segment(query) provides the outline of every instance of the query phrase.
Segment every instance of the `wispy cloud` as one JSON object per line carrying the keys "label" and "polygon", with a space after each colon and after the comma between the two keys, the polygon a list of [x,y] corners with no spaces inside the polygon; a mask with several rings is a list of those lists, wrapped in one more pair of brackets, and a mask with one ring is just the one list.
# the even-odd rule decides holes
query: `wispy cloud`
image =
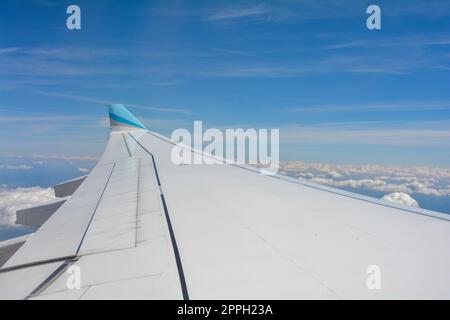
{"label": "wispy cloud", "polygon": [[446,121],[414,122],[409,123],[401,122],[380,122],[372,121],[360,122],[355,121],[347,123],[323,123],[311,125],[289,125],[280,127],[280,138],[283,144],[296,144],[300,143],[305,144],[366,145],[392,145],[415,146],[431,145],[448,147],[450,144],[450,124]]}
{"label": "wispy cloud", "polygon": [[[160,119],[152,118],[140,117],[140,121],[150,130],[159,130],[174,129],[183,127],[187,127],[192,125],[192,121],[185,119]],[[97,126],[105,128],[109,128],[110,124],[109,122],[109,118],[106,117],[97,122]]]}
{"label": "wispy cloud", "polygon": [[3,157],[9,158],[26,159],[33,159],[54,160],[79,161],[96,161],[100,158],[98,156],[84,155],[53,155],[31,154],[4,154],[0,156]]}
{"label": "wispy cloud", "polygon": [[110,64],[111,60],[129,53],[120,48],[100,47],[62,47],[34,47],[6,48],[0,49],[0,62],[3,66],[0,70],[0,75],[11,78],[15,76],[22,78],[27,75],[27,81],[31,81],[29,77],[34,77],[43,80],[53,80],[62,78],[66,79],[68,78],[88,76],[102,77],[107,76],[126,76],[130,74],[130,69],[120,63]]}
{"label": "wispy cloud", "polygon": [[286,111],[316,113],[343,112],[353,112],[357,113],[366,112],[388,112],[411,111],[427,111],[450,110],[450,101],[411,101],[407,102],[387,102],[374,104],[344,105],[327,105],[309,106],[301,107],[287,108]]}
{"label": "wispy cloud", "polygon": [[[118,88],[180,85],[191,79],[202,77],[216,78],[263,77],[279,78],[298,77],[314,74],[338,73],[403,75],[420,70],[440,70],[446,72],[450,70],[450,62],[445,57],[413,51],[400,54],[396,52],[373,55],[366,52],[337,53],[329,49],[381,46],[396,46],[403,42],[406,46],[416,43],[440,45],[450,44],[450,36],[441,35],[430,38],[426,36],[406,40],[390,39],[371,41],[344,42],[325,46],[327,50],[323,52],[324,47],[309,47],[311,51],[321,51],[320,55],[295,60],[271,59],[262,55],[255,59],[255,54],[246,50],[211,47],[185,50],[181,55],[179,51],[145,46],[126,53],[122,49],[103,47],[90,48],[78,47],[9,48],[1,49],[11,53],[0,54],[0,63],[4,66],[0,71],[3,78],[0,82],[0,89],[33,88],[42,90],[51,87],[66,85],[88,75],[96,80],[91,82],[83,82],[82,87],[94,87],[107,89]],[[108,99],[72,95],[72,99],[103,103]],[[150,110],[170,112],[187,112],[176,108],[151,107]],[[248,10],[243,12],[267,12],[268,8],[258,6],[259,10]],[[131,57],[132,63],[124,64],[120,62],[123,56]],[[219,55],[228,55],[228,59],[220,59]],[[65,94],[68,99],[70,94]]]}
{"label": "wispy cloud", "polygon": [[[57,0],[32,0],[32,3],[40,6],[49,7],[53,7],[61,5],[61,2]],[[24,0],[20,0],[22,1]]]}
{"label": "wispy cloud", "polygon": [[133,108],[148,110],[153,111],[174,113],[189,114],[192,112],[190,110],[182,109],[171,108],[157,107],[148,106],[140,104],[127,103],[123,101],[118,101],[87,96],[82,95],[70,94],[55,92],[37,90],[33,92],[35,94],[56,97],[78,101],[90,102],[92,103],[104,105],[112,104],[116,103],[120,103]]}
{"label": "wispy cloud", "polygon": [[240,56],[245,57],[254,57],[255,55],[251,53],[239,50],[233,50],[221,48],[211,48],[211,50],[230,55]]}
{"label": "wispy cloud", "polygon": [[16,52],[20,49],[16,47],[10,47],[8,48],[0,48],[0,54],[7,54],[9,53]]}
{"label": "wispy cloud", "polygon": [[424,1],[410,2],[406,5],[405,5],[404,1],[398,0],[387,4],[387,9],[391,11],[393,15],[411,16],[412,15],[420,16],[433,19],[437,18],[441,18],[450,15],[450,2],[446,1],[436,0],[429,0],[425,2]]}
{"label": "wispy cloud", "polygon": [[378,40],[364,40],[344,42],[334,44],[322,47],[327,50],[336,49],[357,48],[380,47],[400,47],[423,46],[445,46],[450,45],[450,35],[430,34],[425,35],[421,35],[396,37],[391,37],[386,39]]}
{"label": "wispy cloud", "polygon": [[212,21],[222,20],[235,19],[265,15],[272,11],[267,7],[262,5],[257,5],[257,6],[242,8],[229,8],[217,10],[217,11],[208,15],[206,19]]}
{"label": "wispy cloud", "polygon": [[73,121],[86,120],[90,117],[76,116],[55,115],[37,116],[33,116],[27,115],[23,116],[19,116],[15,115],[17,116],[0,116],[0,122],[10,123],[15,122],[32,122],[36,123],[49,122],[68,122]]}
{"label": "wispy cloud", "polygon": [[192,121],[187,119],[162,119],[148,118],[142,117],[140,118],[141,122],[145,124],[147,128],[152,129],[173,129],[182,127],[186,127],[190,125],[192,125]]}
{"label": "wispy cloud", "polygon": [[444,70],[442,64],[438,64],[431,59],[412,56],[396,57],[374,56],[353,54],[349,55],[332,56],[321,58],[316,58],[295,63],[283,62],[277,64],[266,62],[251,62],[244,65],[235,65],[229,64],[222,66],[216,66],[206,69],[201,69],[186,71],[191,74],[206,77],[227,77],[232,78],[247,77],[270,78],[278,78],[301,77],[314,74],[374,74],[405,75],[423,69],[439,69]]}
{"label": "wispy cloud", "polygon": [[[92,65],[93,57],[85,56],[83,52],[73,49],[46,50],[42,49],[22,49],[7,55],[5,54],[0,55],[0,63],[4,66],[0,71],[0,75],[33,76],[52,76],[53,78],[57,76],[70,76],[77,77],[89,75],[93,76],[120,75],[126,75],[130,71],[120,66],[108,66],[98,63]],[[90,50],[98,59],[97,50]]]}
{"label": "wispy cloud", "polygon": [[21,165],[0,165],[0,169],[15,170],[29,170],[33,169],[33,166],[23,164]]}

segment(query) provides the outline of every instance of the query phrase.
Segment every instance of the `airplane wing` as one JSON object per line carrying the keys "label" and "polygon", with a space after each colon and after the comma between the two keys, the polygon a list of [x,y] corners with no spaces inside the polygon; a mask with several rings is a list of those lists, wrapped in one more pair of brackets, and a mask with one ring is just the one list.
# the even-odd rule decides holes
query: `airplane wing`
{"label": "airplane wing", "polygon": [[[56,201],[20,212],[20,221],[39,227],[34,234],[0,244],[0,299],[414,299],[450,299],[450,217],[444,214],[399,205],[279,175],[261,175],[258,170],[246,166],[230,164],[177,165],[170,160],[174,143],[169,139],[147,129],[121,105],[114,105],[110,107],[111,134],[103,155],[89,176],[69,181],[55,187]],[[379,285],[371,286],[371,281]]]}

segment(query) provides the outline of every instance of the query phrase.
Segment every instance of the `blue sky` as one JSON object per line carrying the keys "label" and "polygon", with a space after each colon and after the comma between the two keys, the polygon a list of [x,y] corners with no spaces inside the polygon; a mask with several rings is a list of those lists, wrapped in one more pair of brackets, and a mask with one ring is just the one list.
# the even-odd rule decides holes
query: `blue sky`
{"label": "blue sky", "polygon": [[[108,134],[105,120],[107,103],[124,103],[150,128],[168,134],[175,128],[192,126],[192,120],[203,120],[207,127],[245,127],[280,128],[281,159],[326,162],[450,166],[450,1],[270,1],[103,1],[3,0],[0,5],[0,155],[95,156],[101,153]],[[66,9],[69,4],[79,4],[82,12],[82,30],[69,31],[66,27]],[[378,4],[382,11],[382,29],[371,31],[365,27],[368,4]]]}

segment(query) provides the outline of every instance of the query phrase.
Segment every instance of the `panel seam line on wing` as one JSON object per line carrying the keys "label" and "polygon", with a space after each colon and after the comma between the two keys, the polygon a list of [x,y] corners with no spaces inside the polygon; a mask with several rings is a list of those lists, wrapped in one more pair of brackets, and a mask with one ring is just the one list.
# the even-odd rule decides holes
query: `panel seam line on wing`
{"label": "panel seam line on wing", "polygon": [[98,201],[94,210],[87,226],[82,237],[77,249],[76,254],[77,255],[78,255],[86,235],[89,229],[95,215],[100,204],[106,189],[108,185],[115,168],[116,164],[117,163],[114,163],[111,169],[111,171],[109,175],[105,185],[100,196]]}
{"label": "panel seam line on wing", "polygon": [[137,184],[136,203],[135,230],[135,248],[137,247],[138,239],[138,230],[139,204],[140,197],[139,196],[141,179],[140,175],[141,171],[141,159],[138,158],[138,171],[137,180],[138,178]]}
{"label": "panel seam line on wing", "polygon": [[171,221],[167,206],[164,195],[161,188],[161,184],[155,160],[153,154],[149,151],[130,133],[128,133],[129,135],[144,151],[150,155],[153,165],[154,170],[158,185],[160,189],[160,194],[164,212],[171,241],[179,276],[182,293],[184,300],[189,300],[189,296],[188,292],[184,273],[180,255],[174,232]]}
{"label": "panel seam line on wing", "polygon": [[129,157],[132,157],[132,155],[129,148],[128,144],[126,140],[125,133],[122,133],[122,138],[123,136],[124,143],[126,147]]}
{"label": "panel seam line on wing", "polygon": [[27,300],[32,297],[37,295],[42,292],[52,284],[67,268],[72,263],[77,260],[76,257],[75,258],[66,260],[54,271],[43,281],[26,297],[25,296],[25,300]]}
{"label": "panel seam line on wing", "polygon": [[60,257],[36,261],[34,262],[16,265],[9,267],[7,267],[0,269],[0,273],[3,273],[20,269],[37,266],[50,263],[67,260],[68,259],[72,259],[78,257],[75,255],[71,255],[69,256]]}

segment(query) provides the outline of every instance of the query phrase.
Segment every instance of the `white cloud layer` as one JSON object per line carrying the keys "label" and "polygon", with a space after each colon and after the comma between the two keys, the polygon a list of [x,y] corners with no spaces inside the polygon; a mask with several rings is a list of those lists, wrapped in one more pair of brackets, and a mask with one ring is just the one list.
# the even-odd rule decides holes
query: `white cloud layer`
{"label": "white cloud layer", "polygon": [[16,210],[27,208],[43,203],[52,199],[54,199],[54,192],[52,188],[44,188],[36,187],[26,188],[6,189],[4,185],[0,188],[0,225],[11,225],[15,224],[16,216]]}
{"label": "white cloud layer", "polygon": [[[54,155],[34,154],[3,154],[2,157],[14,158],[21,159],[25,158],[26,159],[36,159],[51,160],[82,161],[96,161],[100,158],[97,156],[86,155],[82,156],[62,155]],[[41,163],[34,163],[37,164],[42,164],[46,161],[41,161]]]}
{"label": "white cloud layer", "polygon": [[15,170],[29,170],[33,169],[33,166],[23,164],[21,165],[0,165],[0,169]]}
{"label": "white cloud layer", "polygon": [[391,202],[414,207],[419,207],[419,205],[417,201],[409,195],[405,193],[401,192],[396,192],[384,196],[382,199]]}
{"label": "white cloud layer", "polygon": [[417,194],[440,197],[450,196],[450,169],[434,167],[385,166],[381,165],[337,165],[317,163],[306,163],[298,161],[286,162],[281,164],[281,173],[287,174],[295,177],[305,179],[312,182],[340,188],[345,188],[364,189],[392,193],[399,192],[409,194]]}

